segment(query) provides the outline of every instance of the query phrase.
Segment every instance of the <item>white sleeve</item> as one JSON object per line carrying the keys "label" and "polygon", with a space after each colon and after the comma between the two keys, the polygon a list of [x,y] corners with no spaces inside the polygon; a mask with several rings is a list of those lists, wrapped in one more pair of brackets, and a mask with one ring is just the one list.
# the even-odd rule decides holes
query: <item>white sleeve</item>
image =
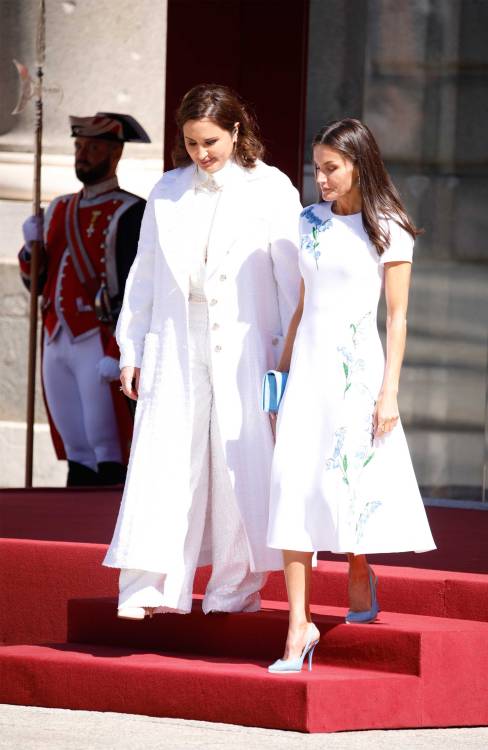
{"label": "white sleeve", "polygon": [[390,235],[390,245],[380,257],[380,264],[384,265],[385,263],[394,262],[399,262],[403,261],[412,263],[413,257],[413,252],[414,240],[411,235],[396,222],[392,219],[388,219],[388,224]]}
{"label": "white sleeve", "polygon": [[141,367],[144,344],[144,338],[150,327],[152,314],[154,287],[154,269],[155,249],[157,242],[157,233],[153,195],[151,194],[146,205],[142,221],[137,253],[128,276],[125,288],[123,303],[116,327],[116,337],[120,352],[120,368],[127,366]]}
{"label": "white sleeve", "polygon": [[298,192],[286,175],[280,174],[280,179],[277,185],[273,186],[274,196],[272,212],[270,219],[270,249],[273,266],[273,271],[277,287],[279,308],[283,335],[286,335],[291,318],[296,309],[299,300],[300,284],[301,276],[298,263],[299,231],[299,222],[302,209]]}

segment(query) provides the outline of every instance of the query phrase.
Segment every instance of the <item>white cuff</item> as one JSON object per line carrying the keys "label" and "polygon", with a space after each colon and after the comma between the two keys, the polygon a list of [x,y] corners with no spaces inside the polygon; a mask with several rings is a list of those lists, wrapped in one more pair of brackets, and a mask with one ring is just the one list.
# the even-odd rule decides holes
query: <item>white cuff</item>
{"label": "white cuff", "polygon": [[142,357],[143,351],[142,347],[138,347],[133,345],[124,345],[122,348],[119,342],[119,346],[121,354],[119,364],[120,369],[127,366],[137,367],[140,368],[142,363]]}

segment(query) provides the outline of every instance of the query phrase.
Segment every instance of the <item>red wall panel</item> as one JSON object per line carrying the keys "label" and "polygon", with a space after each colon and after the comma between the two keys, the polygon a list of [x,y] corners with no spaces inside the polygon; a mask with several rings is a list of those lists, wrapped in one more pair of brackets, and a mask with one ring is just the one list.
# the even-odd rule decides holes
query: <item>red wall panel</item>
{"label": "red wall panel", "polygon": [[239,92],[254,108],[267,151],[266,161],[285,171],[297,186],[301,186],[303,162],[303,138],[305,110],[308,0],[168,0],[168,17],[165,148],[165,169],[170,169],[172,165],[170,154],[175,134],[174,113],[183,94],[196,84],[213,82],[229,85]]}

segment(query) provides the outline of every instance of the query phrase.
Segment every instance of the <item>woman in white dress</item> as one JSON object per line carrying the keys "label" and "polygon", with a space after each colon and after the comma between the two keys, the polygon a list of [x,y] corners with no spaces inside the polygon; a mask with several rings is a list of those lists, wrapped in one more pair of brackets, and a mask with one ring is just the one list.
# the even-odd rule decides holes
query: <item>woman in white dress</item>
{"label": "woman in white dress", "polygon": [[260,161],[263,150],[252,119],[243,103],[226,87],[201,84],[186,94],[177,113],[178,136],[173,158],[177,168],[164,174],[151,193],[143,219],[137,256],[128,279],[116,334],[121,352],[121,381],[124,394],[137,401],[133,442],[125,489],[115,533],[104,564],[121,569],[118,616],[139,619],[154,612],[190,612],[192,605],[192,587],[196,566],[212,564],[212,573],[203,602],[203,611],[257,611],[267,571],[282,568],[281,553],[266,546],[273,439],[268,418],[258,407],[262,371],[277,365],[286,331],[299,298],[298,229],[301,208],[298,193],[284,174]]}
{"label": "woman in white dress", "polygon": [[[410,220],[387,173],[377,145],[369,129],[358,120],[346,119],[328,124],[314,140],[313,149],[316,177],[322,200],[302,211],[300,267],[303,276],[300,302],[292,319],[278,370],[290,372],[280,408],[272,473],[268,545],[284,550],[285,571],[290,607],[290,622],[284,657],[271,666],[270,671],[283,672],[299,670],[308,652],[309,663],[320,634],[310,618],[309,590],[313,552],[321,550],[347,554],[350,566],[348,622],[372,622],[377,616],[376,578],[366,559],[368,553],[423,551],[435,549],[399,417],[397,396],[406,335],[406,321],[413,243],[418,232]],[[387,307],[387,350],[385,359],[376,323],[378,302],[384,288]]]}

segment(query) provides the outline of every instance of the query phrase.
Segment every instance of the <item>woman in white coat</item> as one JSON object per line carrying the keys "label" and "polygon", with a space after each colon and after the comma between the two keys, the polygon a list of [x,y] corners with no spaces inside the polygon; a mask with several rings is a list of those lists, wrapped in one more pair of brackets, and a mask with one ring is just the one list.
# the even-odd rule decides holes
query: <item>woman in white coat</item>
{"label": "woman in white coat", "polygon": [[266,547],[269,487],[273,442],[269,420],[259,407],[262,373],[278,363],[285,333],[299,297],[298,222],[301,208],[297,191],[283,173],[259,160],[263,152],[254,121],[239,98],[226,87],[201,84],[186,94],[177,112],[178,135],[173,155],[176,169],[165,173],[150,195],[142,224],[138,252],[129,276],[116,334],[121,353],[121,381],[124,394],[137,401],[133,441],[126,484],[114,536],[103,564],[121,569],[118,616],[140,619],[155,612],[191,612],[193,579],[197,565],[212,564],[212,573],[203,602],[203,611],[257,611],[260,606],[259,594],[268,571],[282,568],[281,552]]}

